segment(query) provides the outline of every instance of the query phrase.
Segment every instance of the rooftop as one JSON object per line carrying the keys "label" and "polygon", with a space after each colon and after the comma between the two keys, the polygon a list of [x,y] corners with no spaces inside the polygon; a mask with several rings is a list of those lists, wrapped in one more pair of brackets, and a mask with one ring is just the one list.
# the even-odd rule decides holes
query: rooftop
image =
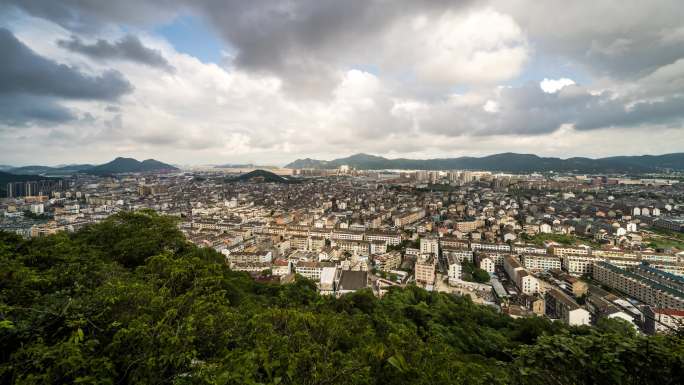
{"label": "rooftop", "polygon": [[343,270],[341,275],[340,282],[338,288],[339,291],[350,291],[362,289],[367,287],[367,281],[368,273],[365,271],[359,271]]}

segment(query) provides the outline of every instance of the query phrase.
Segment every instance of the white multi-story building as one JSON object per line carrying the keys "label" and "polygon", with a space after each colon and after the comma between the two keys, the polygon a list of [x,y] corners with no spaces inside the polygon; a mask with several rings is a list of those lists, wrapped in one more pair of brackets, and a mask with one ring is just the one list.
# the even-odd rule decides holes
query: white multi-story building
{"label": "white multi-story building", "polygon": [[340,249],[348,251],[355,254],[362,255],[370,255],[370,243],[367,241],[360,241],[338,240],[333,240],[330,244],[334,247],[339,247]]}
{"label": "white multi-story building", "polygon": [[521,259],[523,266],[531,271],[543,271],[555,269],[561,269],[562,265],[561,259],[558,257],[553,255],[531,254],[522,254]]}
{"label": "white multi-story building", "polygon": [[320,282],[321,275],[324,268],[329,267],[334,267],[334,264],[327,263],[323,262],[309,261],[298,261],[295,266],[296,273],[301,275],[316,282]]}
{"label": "white multi-story building", "polygon": [[515,283],[519,290],[524,294],[530,295],[539,292],[540,286],[539,281],[533,276],[527,272],[517,258],[511,255],[504,256],[504,264],[503,262],[504,269],[508,275]]}
{"label": "white multi-story building", "polygon": [[503,267],[504,259],[505,256],[510,254],[495,252],[478,252],[477,255],[478,259],[487,258],[488,258],[494,262],[495,266]]}
{"label": "white multi-story building", "polygon": [[557,289],[553,288],[547,290],[545,295],[546,309],[546,315],[553,319],[559,319],[569,325],[573,326],[590,325],[591,319],[591,315],[588,311],[584,309],[568,295]]}
{"label": "white multi-story building", "polygon": [[473,252],[469,250],[455,249],[443,248],[442,253],[445,259],[452,258],[452,257],[461,262],[467,261],[468,262],[473,262]]}
{"label": "white multi-story building", "polygon": [[544,255],[548,254],[548,252],[546,248],[525,245],[523,246],[513,246],[512,250],[513,250],[514,253],[519,254],[529,254]]}
{"label": "white multi-story building", "polygon": [[591,248],[587,247],[570,247],[558,246],[554,246],[550,248],[552,254],[562,258],[567,255],[591,255]]}
{"label": "white multi-story building", "polygon": [[531,295],[540,292],[540,285],[539,280],[530,274],[526,271],[521,271],[518,276],[518,287],[523,294]]}
{"label": "white multi-story building", "polygon": [[511,251],[511,246],[507,244],[489,243],[471,243],[471,250],[475,251],[478,250],[486,251],[495,252],[507,253]]}
{"label": "white multi-story building", "polygon": [[439,240],[435,237],[424,237],[420,239],[420,249],[421,253],[430,253],[434,255],[438,255],[439,251]]}
{"label": "white multi-story building", "polygon": [[494,273],[495,271],[495,264],[493,260],[487,257],[486,257],[479,260],[479,267],[489,273]]}
{"label": "white multi-story building", "polygon": [[242,251],[238,252],[232,252],[227,255],[226,259],[229,264],[240,263],[270,263],[272,260],[272,252],[269,251],[265,252],[249,252]]}
{"label": "white multi-story building", "polygon": [[397,233],[398,234],[392,233],[368,232],[365,235],[365,239],[369,241],[382,241],[390,245],[395,246],[401,244],[401,235]]}
{"label": "white multi-story building", "polygon": [[448,269],[448,279],[451,280],[460,280],[462,275],[462,266],[460,262],[456,262],[454,263],[450,263]]}
{"label": "white multi-story building", "polygon": [[349,240],[360,241],[364,239],[364,233],[359,231],[360,232],[354,231],[333,231],[331,235],[331,239],[340,240]]}
{"label": "white multi-story building", "polygon": [[587,254],[583,255],[577,255],[567,254],[562,257],[562,267],[570,274],[574,275],[578,275],[591,274],[592,270],[593,263],[603,261],[603,258],[597,257],[592,256]]}

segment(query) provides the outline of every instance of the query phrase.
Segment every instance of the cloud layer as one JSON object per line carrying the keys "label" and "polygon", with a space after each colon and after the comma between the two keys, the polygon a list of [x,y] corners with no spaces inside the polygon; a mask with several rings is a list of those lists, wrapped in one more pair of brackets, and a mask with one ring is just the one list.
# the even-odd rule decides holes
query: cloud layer
{"label": "cloud layer", "polygon": [[[328,0],[265,1],[169,0],[100,2],[87,0],[10,0],[0,7],[0,14],[19,16],[6,28],[0,29],[0,48],[8,59],[0,62],[0,149],[6,162],[29,157],[22,152],[32,143],[57,144],[44,161],[104,160],[115,155],[153,156],[180,163],[239,161],[282,164],[296,157],[315,155],[328,158],[362,151],[395,156],[452,156],[511,151],[563,156],[682,151],[684,143],[684,8],[676,1],[643,2],[598,0],[593,2],[465,1],[395,1],[371,0],[343,2]],[[177,48],[154,28],[188,14],[209,25],[227,46],[223,63],[206,63]],[[81,159],[64,159],[76,148],[89,150],[79,152]],[[562,12],[563,18],[548,17]]]}

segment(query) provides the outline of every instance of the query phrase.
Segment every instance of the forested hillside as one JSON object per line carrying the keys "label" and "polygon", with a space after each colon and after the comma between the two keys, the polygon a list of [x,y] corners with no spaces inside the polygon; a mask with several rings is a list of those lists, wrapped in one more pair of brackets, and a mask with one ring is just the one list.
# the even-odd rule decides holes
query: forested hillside
{"label": "forested hillside", "polygon": [[684,346],[681,336],[636,337],[623,323],[603,323],[596,328],[571,328],[539,318],[513,320],[487,307],[475,305],[467,298],[429,292],[413,287],[393,291],[380,300],[365,290],[339,299],[318,296],[314,283],[304,279],[282,286],[254,283],[246,274],[229,271],[219,253],[187,244],[172,219],[145,212],[120,214],[77,233],[27,240],[2,232],[0,238],[0,383],[35,384],[69,383],[92,384],[550,384],[684,384]]}

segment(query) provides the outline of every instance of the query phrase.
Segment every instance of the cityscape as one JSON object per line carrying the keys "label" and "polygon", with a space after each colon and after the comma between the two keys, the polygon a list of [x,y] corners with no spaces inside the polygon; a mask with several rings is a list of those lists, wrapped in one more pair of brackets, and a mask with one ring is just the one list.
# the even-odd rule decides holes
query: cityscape
{"label": "cityscape", "polygon": [[[64,231],[73,232],[121,212],[147,210],[178,218],[178,226],[188,240],[199,247],[212,249],[225,256],[225,262],[232,270],[247,272],[255,279],[282,284],[300,275],[313,281],[321,294],[336,296],[367,288],[380,298],[392,287],[418,286],[429,290],[470,296],[476,303],[488,305],[514,317],[543,316],[573,325],[593,325],[603,317],[624,319],[639,331],[651,334],[677,331],[684,318],[684,169],[646,175],[594,175],[552,172],[523,174],[462,170],[359,170],[344,164],[335,169],[285,169],[231,168],[216,166],[184,170],[159,162],[155,171],[102,174],[90,167],[65,177],[8,183],[2,207],[2,229],[26,237],[39,237]],[[122,159],[98,167],[115,169]]]}
{"label": "cityscape", "polygon": [[0,8],[0,168],[0,384],[671,384],[684,383],[684,6],[675,1],[636,2],[424,1],[165,1],[6,1]]}

